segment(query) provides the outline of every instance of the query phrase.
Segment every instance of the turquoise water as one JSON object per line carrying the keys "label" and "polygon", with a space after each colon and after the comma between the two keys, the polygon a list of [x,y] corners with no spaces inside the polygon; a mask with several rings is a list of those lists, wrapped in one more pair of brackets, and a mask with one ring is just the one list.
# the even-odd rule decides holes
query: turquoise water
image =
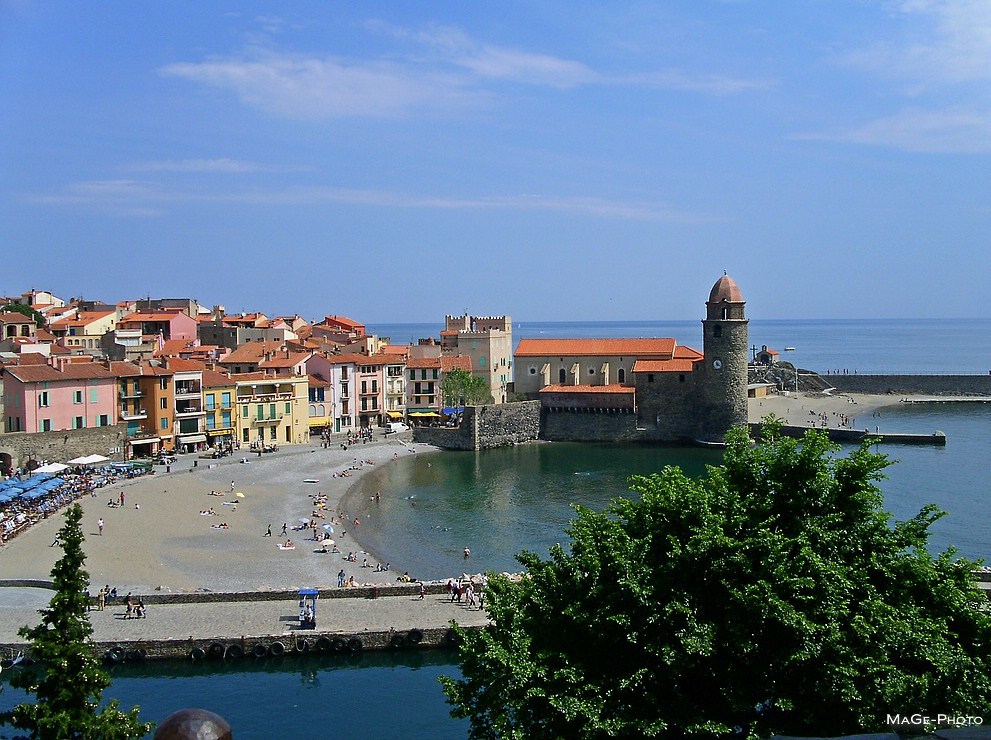
{"label": "turquoise water", "polygon": [[[572,502],[600,510],[614,497],[628,494],[628,475],[655,472],[665,465],[680,465],[690,476],[703,474],[705,464],[719,465],[720,453],[710,450],[603,444],[540,443],[493,450],[412,455],[372,472],[360,481],[347,514],[361,517],[363,540],[381,560],[412,565],[411,575],[427,579],[445,578],[465,572],[518,570],[515,553],[525,548],[546,556],[551,545],[565,540],[564,528],[573,515]],[[938,551],[954,545],[965,556],[977,559],[991,557],[991,531],[984,526],[987,485],[983,475],[975,475],[991,445],[991,405],[985,404],[895,406],[868,420],[883,431],[926,433],[939,429],[948,435],[947,447],[880,445],[879,449],[895,461],[882,488],[888,510],[898,519],[910,518],[928,503],[934,503],[950,513],[933,528],[932,547]],[[461,554],[468,546],[473,555],[467,562]],[[372,501],[375,491],[381,491],[380,503]]]}

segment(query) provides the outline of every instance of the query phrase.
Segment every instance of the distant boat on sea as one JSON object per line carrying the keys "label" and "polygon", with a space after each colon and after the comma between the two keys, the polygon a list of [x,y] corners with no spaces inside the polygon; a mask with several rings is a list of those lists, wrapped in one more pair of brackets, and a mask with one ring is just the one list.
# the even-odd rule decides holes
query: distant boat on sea
{"label": "distant boat on sea", "polygon": [[794,347],[784,347],[785,351],[795,351],[796,348]]}

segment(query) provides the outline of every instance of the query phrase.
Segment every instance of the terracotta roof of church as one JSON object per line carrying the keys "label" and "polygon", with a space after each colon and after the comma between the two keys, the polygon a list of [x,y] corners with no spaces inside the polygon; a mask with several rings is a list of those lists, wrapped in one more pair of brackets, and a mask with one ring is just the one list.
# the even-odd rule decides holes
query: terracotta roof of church
{"label": "terracotta roof of church", "polygon": [[676,342],[671,338],[638,338],[564,339],[539,339],[529,338],[520,340],[515,353],[517,357],[572,356],[615,356],[671,358],[675,352]]}

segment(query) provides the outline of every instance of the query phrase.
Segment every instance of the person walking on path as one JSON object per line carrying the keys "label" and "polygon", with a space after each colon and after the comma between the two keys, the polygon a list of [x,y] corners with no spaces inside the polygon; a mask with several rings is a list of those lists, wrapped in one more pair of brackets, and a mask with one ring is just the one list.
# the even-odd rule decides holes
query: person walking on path
{"label": "person walking on path", "polygon": [[269,523],[266,533],[262,536],[267,537],[272,537],[271,525]]}
{"label": "person walking on path", "polygon": [[98,593],[98,610],[101,611],[105,610],[106,596],[106,592],[104,588],[101,588]]}
{"label": "person walking on path", "polygon": [[97,526],[98,526],[99,535],[102,536],[104,527],[104,520],[102,517],[98,518]]}
{"label": "person walking on path", "polygon": [[286,536],[287,534],[287,523],[283,522],[285,523],[282,526],[281,535],[279,536]]}

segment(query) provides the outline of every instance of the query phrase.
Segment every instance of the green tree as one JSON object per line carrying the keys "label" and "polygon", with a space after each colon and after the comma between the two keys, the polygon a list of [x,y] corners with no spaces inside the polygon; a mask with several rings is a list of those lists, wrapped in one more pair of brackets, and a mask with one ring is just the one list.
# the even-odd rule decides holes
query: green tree
{"label": "green tree", "polygon": [[7,304],[0,307],[0,312],[13,312],[20,313],[30,318],[35,322],[37,327],[43,327],[47,323],[44,316],[38,311],[32,307],[24,304],[16,303]]}
{"label": "green tree", "polygon": [[51,570],[55,593],[47,609],[41,610],[41,622],[35,627],[22,627],[18,633],[30,641],[31,652],[39,668],[12,673],[11,684],[35,695],[36,701],[21,704],[6,712],[0,713],[0,722],[28,732],[34,738],[100,738],[111,739],[141,737],[151,730],[152,724],[139,721],[137,707],[126,713],[120,711],[116,699],[98,711],[103,690],[110,684],[109,675],[101,669],[91,641],[92,629],[87,616],[88,594],[88,574],[83,568],[85,557],[82,547],[84,538],[80,526],[82,511],[76,503],[65,512],[65,523],[57,535],[64,553]]}
{"label": "green tree", "polygon": [[478,405],[491,403],[492,399],[491,393],[484,379],[473,375],[463,369],[456,369],[446,373],[441,384],[441,394],[445,406],[456,407],[470,405]]}
{"label": "green tree", "polygon": [[986,598],[975,586],[972,570],[978,564],[956,557],[953,549],[935,556],[926,549],[930,525],[944,514],[929,505],[908,521],[893,523],[884,511],[879,483],[890,461],[865,444],[844,458],[822,433],[809,431],[801,441],[779,437],[775,423],[764,424],[762,444],[754,446],[745,429],[729,432],[723,464],[694,481],[672,466],[657,474],[630,478],[640,500],[617,500],[602,514],[581,507],[569,528],[570,552],[556,545],[546,561],[527,551],[517,557],[527,571],[521,582],[492,578],[485,603],[494,625],[483,631],[461,632],[461,679],[442,679],[454,716],[471,719],[471,738],[702,736],[834,735],[887,729],[888,714],[987,715],[991,693],[991,625]]}

